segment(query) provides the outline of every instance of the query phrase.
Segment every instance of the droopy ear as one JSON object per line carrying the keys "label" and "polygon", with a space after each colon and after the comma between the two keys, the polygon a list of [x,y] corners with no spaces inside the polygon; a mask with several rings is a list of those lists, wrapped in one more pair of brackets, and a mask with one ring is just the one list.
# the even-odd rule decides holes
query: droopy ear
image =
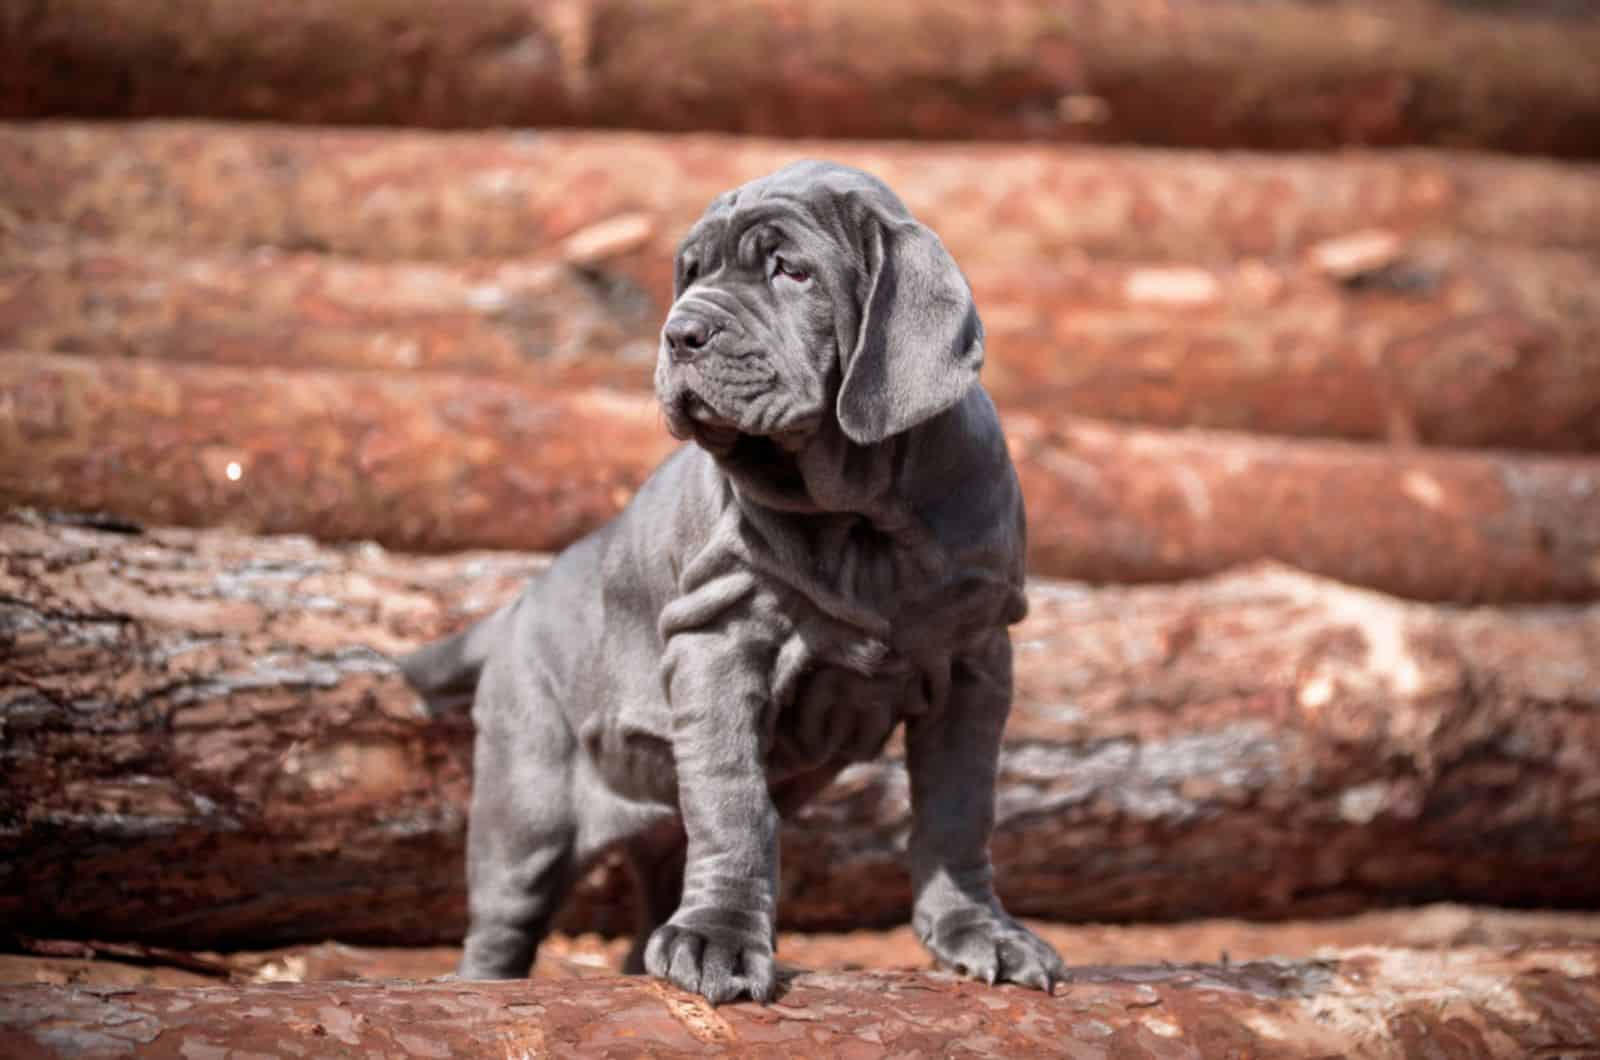
{"label": "droopy ear", "polygon": [[855,348],[844,358],[843,377],[837,400],[837,418],[846,437],[860,445],[871,445],[904,431],[954,405],[975,381],[984,356],[983,331],[967,282],[936,234],[911,218],[876,215],[862,220],[863,260],[868,275]]}

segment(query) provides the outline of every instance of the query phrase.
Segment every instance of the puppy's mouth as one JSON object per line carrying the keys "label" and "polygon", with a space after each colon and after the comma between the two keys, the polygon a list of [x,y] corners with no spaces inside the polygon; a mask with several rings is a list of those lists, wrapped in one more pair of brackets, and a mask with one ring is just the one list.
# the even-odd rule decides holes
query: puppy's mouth
{"label": "puppy's mouth", "polygon": [[710,404],[691,391],[685,391],[680,402],[680,406],[685,416],[697,424],[707,427],[723,426],[728,423]]}
{"label": "puppy's mouth", "polygon": [[743,477],[752,476],[761,480],[765,488],[785,492],[802,486],[795,455],[811,432],[813,426],[809,420],[797,428],[772,435],[755,434],[740,429],[739,425],[721,414],[697,394],[684,389],[666,410],[669,431],[682,440],[691,440],[709,453],[727,469]]}
{"label": "puppy's mouth", "polygon": [[740,433],[736,424],[721,415],[708,403],[698,395],[685,389],[667,411],[668,428],[674,436],[684,440],[692,440],[713,453],[719,455],[734,445]]}

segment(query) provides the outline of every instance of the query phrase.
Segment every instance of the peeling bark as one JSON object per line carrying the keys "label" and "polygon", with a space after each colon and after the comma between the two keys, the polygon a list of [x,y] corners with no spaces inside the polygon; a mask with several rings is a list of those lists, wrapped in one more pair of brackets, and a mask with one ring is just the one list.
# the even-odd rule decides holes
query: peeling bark
{"label": "peeling bark", "polygon": [[[310,534],[324,540],[374,539],[394,548],[559,548],[613,515],[673,445],[650,398],[602,389],[564,392],[455,376],[275,371],[0,353],[0,501],[108,513],[133,520]],[[1600,457],[1569,458],[1389,447],[1127,428],[1013,409],[1003,416],[1030,513],[1030,561],[1035,572],[1099,582],[1158,581],[1203,575],[1263,557],[1412,598],[1488,602],[1592,599],[1600,594]]]}
{"label": "peeling bark", "polygon": [[[1199,426],[1299,435],[1549,450],[1600,450],[1600,269],[1587,255],[1501,248],[1491,258],[1466,243],[1404,243],[1379,231],[1317,245],[1301,264],[1208,266],[1106,263],[1078,256],[1033,263],[978,261],[967,269],[987,323],[986,383],[1000,404],[1170,426]],[[90,242],[64,248],[46,242],[0,254],[0,345],[21,349],[264,366],[460,370],[533,383],[612,383],[642,389],[650,387],[658,329],[672,292],[646,289],[619,273],[581,268],[560,260],[489,263],[376,262],[277,252],[187,254]],[[1323,259],[1348,258],[1332,276]]]}
{"label": "peeling bark", "polygon": [[[1387,903],[1448,897],[1519,905],[1592,906],[1600,899],[1600,793],[1591,769],[1600,741],[1600,607],[1470,610],[1404,603],[1270,567],[1174,588],[1100,589],[1036,581],[1031,616],[1017,629],[1018,695],[1001,764],[995,855],[1000,893],[1018,914],[1073,919],[1326,915]],[[470,772],[470,724],[463,715],[428,721],[386,655],[493,609],[539,561],[526,555],[400,558],[366,547],[335,549],[301,540],[173,530],[121,534],[11,517],[0,529],[0,713],[6,732],[0,833],[12,855],[0,870],[0,919],[36,936],[109,938],[191,948],[270,944],[312,937],[395,943],[456,939],[464,921],[462,847]],[[885,759],[853,768],[785,829],[782,912],[787,928],[843,928],[905,921],[910,893],[898,858],[910,820],[905,775],[894,745]],[[604,861],[581,886],[564,919],[565,929],[632,930],[622,866]]]}
{"label": "peeling bark", "polygon": [[0,1048],[18,1060],[57,1056],[188,1056],[237,1050],[271,1055],[506,1056],[661,1056],[922,1055],[1119,1057],[1228,1056],[1260,1057],[1353,1056],[1392,1060],[1426,1054],[1507,1057],[1584,1055],[1600,1043],[1600,956],[1593,945],[1504,950],[1475,949],[1430,954],[1383,947],[1332,952],[1321,960],[1223,965],[1079,967],[1055,995],[957,981],[947,976],[906,973],[789,972],[775,1004],[712,1006],[651,980],[610,978],[556,983],[367,983],[254,985],[215,989],[20,987],[0,989]]}
{"label": "peeling bark", "polygon": [[869,169],[890,183],[919,218],[934,228],[965,268],[987,261],[1049,262],[1078,251],[1105,258],[1186,263],[1299,254],[1320,243],[1370,229],[1389,230],[1405,241],[1423,236],[1592,251],[1600,245],[1600,171],[1594,166],[1427,151],[1294,156],[1006,145],[804,142],[701,136],[568,132],[457,134],[302,129],[196,123],[92,124],[46,122],[0,126],[0,221],[54,226],[80,235],[197,248],[316,250],[380,259],[494,257],[558,254],[624,271],[657,292],[670,288],[670,261],[677,242],[714,196],[798,158],[823,156]]}
{"label": "peeling bark", "polygon": [[347,0],[334,9],[191,0],[157,10],[137,0],[55,0],[5,16],[0,113],[23,118],[62,113],[104,117],[211,115],[290,121],[487,127],[566,125],[715,130],[795,136],[1144,142],[1210,147],[1296,148],[1417,143],[1593,156],[1600,122],[1600,90],[1592,76],[1600,35],[1594,13],[1575,4],[1463,4],[1447,0],[1358,0],[1332,5],[1305,0],[1124,5],[1113,0],[1021,0],[999,5],[891,3],[865,6],[842,0],[781,7],[720,0],[571,0],[561,3],[474,0],[453,5],[448,18],[421,0]]}

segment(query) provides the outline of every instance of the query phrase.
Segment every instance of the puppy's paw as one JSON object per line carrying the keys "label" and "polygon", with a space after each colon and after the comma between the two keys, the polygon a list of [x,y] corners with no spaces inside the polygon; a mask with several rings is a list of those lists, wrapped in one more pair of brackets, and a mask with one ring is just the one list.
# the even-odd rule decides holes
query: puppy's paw
{"label": "puppy's paw", "polygon": [[959,973],[991,983],[1006,981],[1049,992],[1066,974],[1065,964],[1049,944],[1002,912],[980,906],[971,906],[947,912],[936,918],[927,930],[920,932],[924,944],[939,961]]}
{"label": "puppy's paw", "polygon": [[[758,1002],[769,1002],[775,993],[776,979],[770,928],[763,931],[739,930],[700,922],[691,926],[677,916],[654,931],[646,947],[644,961],[647,972],[666,979],[682,989],[700,994],[715,1005],[746,996]],[[684,920],[704,920],[688,915]]]}

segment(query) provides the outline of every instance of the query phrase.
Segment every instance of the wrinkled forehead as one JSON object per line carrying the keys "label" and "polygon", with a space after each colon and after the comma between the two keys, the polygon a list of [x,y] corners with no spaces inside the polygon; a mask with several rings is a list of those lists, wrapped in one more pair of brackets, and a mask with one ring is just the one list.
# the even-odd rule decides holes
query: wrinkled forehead
{"label": "wrinkled forehead", "polygon": [[884,181],[862,170],[829,162],[808,160],[795,163],[718,196],[682,240],[679,253],[691,248],[735,254],[762,249],[760,242],[782,239],[804,244],[821,237],[852,245],[866,214],[888,219],[910,219],[909,211]]}

